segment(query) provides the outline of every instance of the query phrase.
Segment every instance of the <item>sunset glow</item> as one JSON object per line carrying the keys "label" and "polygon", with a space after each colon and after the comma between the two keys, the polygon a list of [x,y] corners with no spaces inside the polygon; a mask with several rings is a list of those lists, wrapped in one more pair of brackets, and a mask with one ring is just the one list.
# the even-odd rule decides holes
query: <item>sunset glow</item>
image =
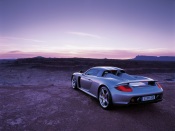
{"label": "sunset glow", "polygon": [[155,0],[151,1],[127,0],[74,0],[14,0],[0,0],[0,59],[22,58],[39,56],[48,57],[70,57],[101,58],[126,59],[135,57],[136,55],[175,56],[175,1],[169,0]]}

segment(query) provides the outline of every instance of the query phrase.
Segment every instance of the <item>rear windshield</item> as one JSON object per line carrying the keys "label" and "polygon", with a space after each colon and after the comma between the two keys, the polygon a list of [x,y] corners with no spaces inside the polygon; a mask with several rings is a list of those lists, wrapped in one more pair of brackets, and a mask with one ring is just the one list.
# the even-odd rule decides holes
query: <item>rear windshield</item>
{"label": "rear windshield", "polygon": [[124,73],[126,72],[123,70],[107,70],[103,72],[102,76],[106,76],[108,74],[112,74],[118,76],[119,76]]}

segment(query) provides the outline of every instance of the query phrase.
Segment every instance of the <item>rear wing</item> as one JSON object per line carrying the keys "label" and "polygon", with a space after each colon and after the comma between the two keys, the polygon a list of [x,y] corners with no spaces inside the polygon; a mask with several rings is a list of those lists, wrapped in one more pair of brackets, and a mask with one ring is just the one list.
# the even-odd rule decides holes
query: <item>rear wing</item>
{"label": "rear wing", "polygon": [[138,82],[143,83],[148,83],[148,85],[156,85],[154,84],[158,81],[156,80],[150,80],[152,79],[148,80],[149,79],[145,80],[134,80],[122,82],[119,82],[118,85],[123,85],[124,84],[129,85],[131,83],[135,84],[133,83],[140,83]]}

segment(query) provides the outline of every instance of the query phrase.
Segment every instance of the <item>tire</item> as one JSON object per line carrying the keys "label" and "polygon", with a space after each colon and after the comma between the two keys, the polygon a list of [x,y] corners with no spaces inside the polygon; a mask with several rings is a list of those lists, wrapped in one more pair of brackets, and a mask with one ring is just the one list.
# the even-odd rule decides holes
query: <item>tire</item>
{"label": "tire", "polygon": [[77,81],[75,76],[72,76],[71,82],[72,86],[73,89],[77,89]]}
{"label": "tire", "polygon": [[112,105],[112,100],[110,92],[107,87],[103,86],[104,87],[101,87],[99,91],[98,98],[100,106],[104,109],[110,109]]}

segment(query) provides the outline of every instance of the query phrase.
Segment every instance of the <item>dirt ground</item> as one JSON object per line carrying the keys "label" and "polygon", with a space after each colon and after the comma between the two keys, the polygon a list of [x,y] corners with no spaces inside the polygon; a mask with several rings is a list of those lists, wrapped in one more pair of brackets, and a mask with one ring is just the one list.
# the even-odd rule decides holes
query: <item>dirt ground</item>
{"label": "dirt ground", "polygon": [[123,130],[128,130],[159,131],[171,131],[175,130],[175,80],[175,73],[145,73],[144,76],[150,77],[159,81],[163,87],[164,91],[164,100],[161,102],[153,104],[136,105],[128,106],[116,106],[112,109],[108,111],[102,109],[99,105],[98,101],[95,99],[78,90],[77,91],[72,89],[70,80],[71,74],[75,71],[55,70],[46,70],[33,68],[19,67],[12,67],[0,66],[0,130],[4,131],[8,130],[29,131],[41,130],[54,131],[102,131],[111,130],[109,131]]}

